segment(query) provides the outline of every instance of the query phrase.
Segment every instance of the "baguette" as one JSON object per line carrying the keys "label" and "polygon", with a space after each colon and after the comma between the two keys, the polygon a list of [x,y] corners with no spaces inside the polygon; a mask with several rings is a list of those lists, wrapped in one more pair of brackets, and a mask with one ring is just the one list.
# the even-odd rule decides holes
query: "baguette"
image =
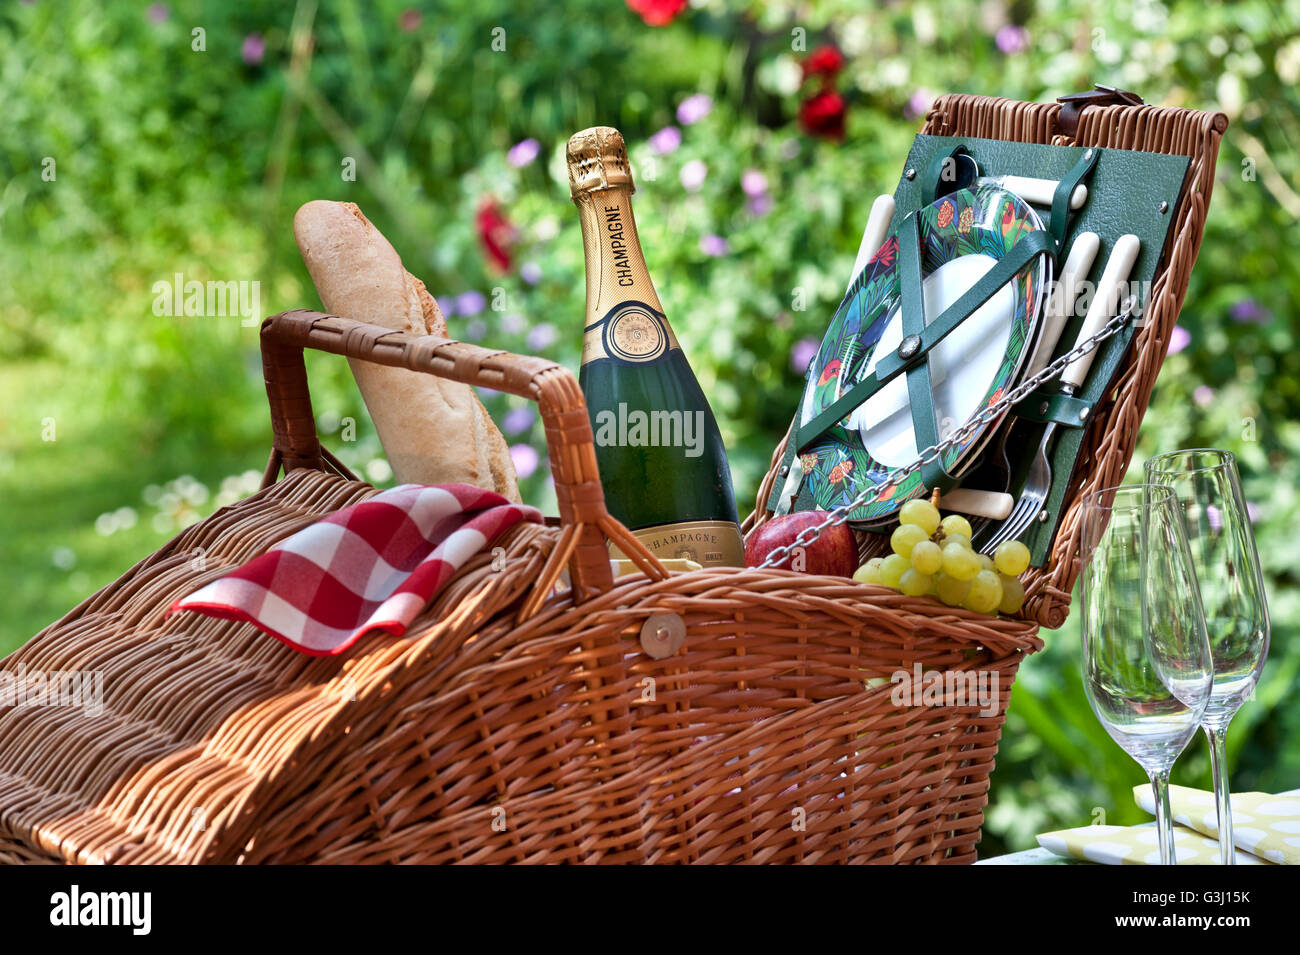
{"label": "baguette", "polygon": [[[428,484],[463,483],[495,491],[513,502],[520,502],[516,472],[505,440],[470,386],[418,372],[349,358],[349,363],[398,483]],[[296,242],[326,311],[359,321],[410,333],[450,337],[442,312],[422,282],[409,274],[392,246],[353,203],[318,200],[304,204],[293,218]]]}

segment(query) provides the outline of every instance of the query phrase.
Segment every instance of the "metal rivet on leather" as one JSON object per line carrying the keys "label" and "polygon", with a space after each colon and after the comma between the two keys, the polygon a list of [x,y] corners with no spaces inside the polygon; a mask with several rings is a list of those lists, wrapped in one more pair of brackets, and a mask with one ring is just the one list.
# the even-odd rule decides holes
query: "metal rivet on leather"
{"label": "metal rivet on leather", "polygon": [[913,180],[916,176],[916,172],[915,168],[911,168],[906,171],[905,176],[908,180]]}
{"label": "metal rivet on leather", "polygon": [[1162,215],[1167,211],[1169,207],[1169,203],[1166,201],[1162,201],[1159,207],[1159,211]]}
{"label": "metal rivet on leather", "polygon": [[1043,401],[1039,407],[1039,415],[1046,415],[1048,411],[1050,406],[1048,401]]}
{"label": "metal rivet on leather", "polygon": [[1079,415],[1079,420],[1082,421],[1086,420],[1089,412],[1091,408],[1085,407],[1080,410]]}
{"label": "metal rivet on leather", "polygon": [[921,346],[921,341],[920,336],[914,334],[908,336],[901,341],[897,354],[900,358],[907,359],[915,355],[919,350]]}
{"label": "metal rivet on leather", "polygon": [[677,613],[663,613],[650,616],[641,627],[640,642],[643,650],[654,659],[662,659],[671,655],[682,647],[686,634],[686,625]]}

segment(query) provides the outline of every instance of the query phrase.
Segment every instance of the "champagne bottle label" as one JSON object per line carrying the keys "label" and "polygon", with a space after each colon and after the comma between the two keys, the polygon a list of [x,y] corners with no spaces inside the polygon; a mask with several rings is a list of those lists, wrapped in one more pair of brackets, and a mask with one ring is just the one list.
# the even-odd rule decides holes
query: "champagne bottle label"
{"label": "champagne bottle label", "polygon": [[[698,521],[669,524],[631,531],[655,556],[661,559],[684,559],[694,561],[704,566],[744,566],[744,545],[737,524],[727,521]],[[609,549],[613,559],[625,559],[626,555],[612,542]]]}
{"label": "champagne bottle label", "polygon": [[612,358],[622,362],[639,363],[655,361],[671,349],[681,349],[664,315],[647,304],[635,301],[628,301],[615,306],[603,319],[585,329],[581,359],[583,365],[602,358]]}

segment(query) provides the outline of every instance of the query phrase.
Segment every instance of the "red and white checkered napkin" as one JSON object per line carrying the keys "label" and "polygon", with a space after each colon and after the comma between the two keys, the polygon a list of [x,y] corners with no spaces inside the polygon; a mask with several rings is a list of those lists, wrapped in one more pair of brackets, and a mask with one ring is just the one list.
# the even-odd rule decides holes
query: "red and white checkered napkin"
{"label": "red and white checkered napkin", "polygon": [[402,485],[341,510],[303,530],[229,574],[170,606],[169,614],[185,609],[215,617],[247,621],[299,651],[316,656],[340,654],[364,634],[378,629],[399,637],[460,567],[499,534],[521,520],[540,523],[543,516],[534,508],[512,504],[496,493],[461,484],[433,486]]}

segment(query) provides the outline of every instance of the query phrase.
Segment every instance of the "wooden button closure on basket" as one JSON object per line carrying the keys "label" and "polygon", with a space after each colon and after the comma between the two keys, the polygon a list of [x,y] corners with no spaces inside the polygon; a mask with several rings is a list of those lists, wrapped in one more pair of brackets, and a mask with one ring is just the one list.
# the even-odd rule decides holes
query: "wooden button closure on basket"
{"label": "wooden button closure on basket", "polygon": [[673,654],[683,645],[686,634],[686,626],[681,617],[675,613],[654,614],[646,620],[641,628],[640,643],[644,651],[654,659],[663,659]]}

